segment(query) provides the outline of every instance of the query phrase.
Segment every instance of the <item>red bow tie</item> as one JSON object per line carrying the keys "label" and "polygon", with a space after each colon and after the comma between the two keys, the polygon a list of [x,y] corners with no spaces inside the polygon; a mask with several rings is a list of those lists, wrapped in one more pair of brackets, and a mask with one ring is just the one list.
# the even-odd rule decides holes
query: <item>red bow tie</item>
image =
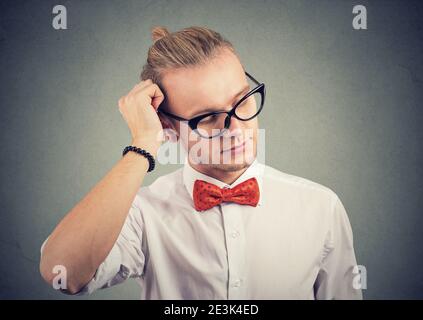
{"label": "red bow tie", "polygon": [[254,206],[254,207],[258,204],[260,193],[258,184],[256,178],[253,177],[239,184],[232,188],[221,188],[211,183],[201,180],[196,180],[194,184],[193,193],[194,206],[197,211],[203,211],[211,208],[223,202],[234,202],[240,204]]}

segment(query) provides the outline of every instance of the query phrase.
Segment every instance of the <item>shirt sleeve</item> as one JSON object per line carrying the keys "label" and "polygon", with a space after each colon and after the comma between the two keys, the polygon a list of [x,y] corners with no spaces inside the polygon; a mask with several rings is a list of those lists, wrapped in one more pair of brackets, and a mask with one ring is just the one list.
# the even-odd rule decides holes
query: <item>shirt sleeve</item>
{"label": "shirt sleeve", "polygon": [[361,277],[357,272],[357,264],[353,246],[353,235],[352,230],[345,208],[337,195],[335,195],[334,203],[330,223],[329,230],[326,237],[321,265],[314,287],[315,298],[319,300],[326,300],[330,299],[341,300],[363,300],[361,288],[356,284],[360,284],[356,277]]}
{"label": "shirt sleeve", "polygon": [[[132,204],[126,219],[119,235],[116,241],[108,255],[102,263],[98,267],[94,276],[79,292],[73,295],[79,295],[90,294],[99,289],[107,288],[119,284],[129,278],[138,277],[142,276],[145,263],[145,255],[142,250],[142,244],[143,226],[140,209],[137,206],[135,200]],[[41,253],[47,240],[47,238],[44,242],[41,248]],[[67,291],[61,291],[64,293],[69,294]]]}

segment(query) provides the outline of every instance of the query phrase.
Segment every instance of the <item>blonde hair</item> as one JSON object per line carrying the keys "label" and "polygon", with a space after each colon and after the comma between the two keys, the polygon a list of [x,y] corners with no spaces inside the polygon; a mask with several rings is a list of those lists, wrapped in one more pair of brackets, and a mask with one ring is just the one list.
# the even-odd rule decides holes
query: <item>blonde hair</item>
{"label": "blonde hair", "polygon": [[205,64],[217,55],[222,49],[226,48],[235,53],[235,49],[230,42],[217,32],[205,27],[193,26],[171,33],[170,33],[166,27],[160,26],[156,26],[151,30],[153,45],[149,48],[147,60],[142,70],[140,77],[141,80],[151,79],[155,83],[163,90],[162,79],[165,70],[192,67]]}

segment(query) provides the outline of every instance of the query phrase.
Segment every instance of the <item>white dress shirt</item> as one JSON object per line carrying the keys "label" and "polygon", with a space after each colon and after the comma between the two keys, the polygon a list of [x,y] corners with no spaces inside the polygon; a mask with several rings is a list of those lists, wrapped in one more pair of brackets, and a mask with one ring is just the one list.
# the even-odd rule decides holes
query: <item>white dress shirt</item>
{"label": "white dress shirt", "polygon": [[[285,173],[255,160],[233,184],[229,185],[194,170],[186,160],[183,167],[169,174],[160,177],[149,186],[142,186],[137,193],[117,241],[93,278],[78,294],[91,293],[98,289],[113,286],[131,277],[138,281],[141,289],[141,299],[362,299],[362,290],[353,288],[353,279],[357,276],[353,271],[356,261],[353,245],[353,234],[347,214],[339,198],[331,189],[306,179]],[[201,213],[195,210],[192,198],[194,181],[198,179],[213,183],[220,187],[232,187],[252,177],[256,177],[260,190],[259,204],[255,207],[233,203],[223,203]]]}

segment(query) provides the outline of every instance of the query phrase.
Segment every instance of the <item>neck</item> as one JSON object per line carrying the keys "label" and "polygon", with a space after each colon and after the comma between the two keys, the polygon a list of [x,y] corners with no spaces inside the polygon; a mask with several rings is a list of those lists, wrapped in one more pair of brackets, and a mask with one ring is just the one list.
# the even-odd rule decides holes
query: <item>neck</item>
{"label": "neck", "polygon": [[230,185],[238,179],[248,168],[250,164],[248,163],[235,165],[231,168],[219,168],[218,166],[206,165],[196,164],[192,164],[189,160],[189,164],[196,170],[206,175]]}

